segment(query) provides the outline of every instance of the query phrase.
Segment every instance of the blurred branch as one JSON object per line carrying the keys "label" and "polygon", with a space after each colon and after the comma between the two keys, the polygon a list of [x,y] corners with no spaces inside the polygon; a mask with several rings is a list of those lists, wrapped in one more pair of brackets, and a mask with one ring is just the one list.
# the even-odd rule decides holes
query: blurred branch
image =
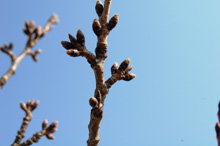
{"label": "blurred branch", "polygon": [[111,70],[113,75],[105,82],[104,73],[104,63],[107,56],[107,46],[108,48],[107,38],[111,30],[116,26],[118,22],[119,16],[118,14],[114,15],[108,22],[111,0],[105,0],[104,7],[100,0],[97,0],[96,7],[95,5],[96,12],[99,18],[94,20],[92,26],[93,30],[97,37],[97,45],[95,49],[95,55],[86,49],[85,44],[85,38],[81,30],[77,31],[76,38],[69,34],[69,38],[70,42],[66,41],[62,41],[61,43],[64,48],[67,49],[67,54],[72,57],[76,57],[81,56],[86,58],[94,72],[95,73],[96,83],[95,96],[90,98],[90,104],[92,107],[89,126],[88,125],[89,131],[89,138],[87,141],[87,146],[97,146],[100,140],[99,133],[100,123],[103,117],[103,111],[104,101],[108,93],[111,86],[118,81],[121,80],[129,81],[136,77],[136,75],[129,73],[134,66],[129,66],[130,60],[129,58],[122,62],[118,69],[118,64],[114,64]]}
{"label": "blurred branch", "polygon": [[57,126],[58,122],[57,121],[53,123],[49,126],[47,128],[47,125],[48,123],[46,119],[42,124],[42,130],[33,135],[31,138],[25,141],[21,144],[20,144],[22,139],[25,137],[25,133],[28,126],[32,118],[32,112],[38,107],[39,103],[39,101],[34,102],[32,99],[30,102],[29,100],[26,104],[22,102],[20,104],[21,109],[25,112],[26,116],[23,119],[23,121],[19,131],[18,130],[17,135],[12,145],[10,146],[28,146],[34,143],[38,142],[38,141],[42,136],[46,136],[49,139],[54,139],[54,136],[50,134],[53,133],[57,130]]}
{"label": "blurred branch", "polygon": [[20,55],[16,57],[12,50],[13,46],[13,45],[11,42],[7,47],[6,43],[3,47],[1,46],[0,45],[0,50],[8,55],[11,59],[11,66],[8,70],[0,79],[0,89],[4,86],[11,76],[14,75],[19,64],[23,59],[26,55],[31,55],[34,61],[37,61],[37,55],[42,51],[40,50],[32,51],[32,49],[42,37],[46,35],[46,33],[52,29],[53,29],[53,24],[54,24],[58,23],[58,19],[57,15],[53,14],[50,18],[47,23],[43,29],[39,26],[35,27],[35,25],[33,21],[26,21],[25,24],[25,28],[23,28],[24,33],[28,36],[28,40],[25,47],[23,51]]}
{"label": "blurred branch", "polygon": [[216,124],[215,128],[217,137],[218,145],[219,146],[220,146],[220,103],[219,101],[218,108],[218,114],[217,112],[218,118],[218,122]]}

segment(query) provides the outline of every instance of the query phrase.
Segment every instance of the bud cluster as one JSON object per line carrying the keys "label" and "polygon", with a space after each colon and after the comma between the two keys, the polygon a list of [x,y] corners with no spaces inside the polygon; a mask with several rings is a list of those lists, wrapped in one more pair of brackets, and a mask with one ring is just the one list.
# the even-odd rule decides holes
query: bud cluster
{"label": "bud cluster", "polygon": [[55,139],[55,137],[50,133],[53,133],[57,131],[58,121],[56,121],[52,123],[47,127],[48,123],[49,122],[45,119],[42,124],[42,130],[45,130],[45,136],[49,139]]}
{"label": "bud cluster", "polygon": [[22,102],[20,102],[20,106],[22,110],[26,112],[26,113],[31,112],[38,107],[39,103],[38,99],[35,103],[33,100],[31,100],[26,103],[26,104]]}
{"label": "bud cluster", "polygon": [[120,65],[118,68],[118,63],[114,63],[111,68],[111,74],[113,75],[118,74],[116,75],[120,75],[119,78],[120,79],[124,80],[125,81],[129,81],[136,77],[136,75],[131,73],[129,73],[133,68],[133,66],[129,66],[130,61],[129,57],[128,59],[124,60]]}
{"label": "bud cluster", "polygon": [[70,42],[66,41],[61,41],[62,46],[67,50],[67,54],[73,57],[75,57],[80,56],[85,49],[86,49],[85,46],[85,37],[81,30],[78,30],[76,36],[76,38],[70,34],[69,35],[68,33]]}
{"label": "bud cluster", "polygon": [[[102,25],[106,25],[104,24],[100,24],[100,23],[96,18],[93,22],[93,30],[97,37],[99,37],[102,33]],[[117,25],[119,19],[119,15],[117,14],[113,16],[109,21],[106,26],[107,26],[107,30],[110,31]],[[97,14],[99,18],[101,18],[103,14],[104,7],[101,1],[99,0],[97,0],[97,2],[95,8]]]}

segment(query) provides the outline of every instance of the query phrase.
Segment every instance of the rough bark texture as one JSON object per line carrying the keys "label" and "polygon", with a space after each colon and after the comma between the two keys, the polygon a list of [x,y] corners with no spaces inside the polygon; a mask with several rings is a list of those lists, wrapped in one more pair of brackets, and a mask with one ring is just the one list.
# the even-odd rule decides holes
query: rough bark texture
{"label": "rough bark texture", "polygon": [[23,59],[26,55],[31,55],[34,61],[37,61],[37,55],[42,51],[40,50],[32,51],[32,49],[41,38],[46,35],[46,33],[52,29],[53,28],[52,25],[58,23],[58,18],[55,14],[53,15],[52,15],[43,29],[39,26],[36,27],[36,29],[33,21],[26,21],[25,24],[25,28],[23,29],[24,33],[28,36],[28,40],[25,47],[23,51],[20,55],[16,57],[12,50],[13,46],[11,42],[8,47],[6,44],[4,46],[0,46],[0,50],[8,55],[11,59],[11,66],[8,70],[0,79],[0,89],[3,87],[10,78],[13,74],[14,75],[19,64]]}
{"label": "rough bark texture", "polygon": [[62,41],[61,43],[66,50],[67,48],[67,54],[73,57],[77,57],[80,56],[85,57],[93,70],[95,75],[96,83],[96,87],[94,97],[91,97],[89,102],[92,107],[90,118],[90,121],[88,126],[89,132],[89,137],[87,141],[87,146],[97,146],[100,140],[99,135],[100,124],[103,117],[103,109],[105,98],[108,93],[111,86],[119,80],[131,81],[136,76],[128,72],[134,67],[129,65],[131,59],[127,59],[122,62],[119,67],[117,63],[113,64],[111,71],[112,75],[106,82],[104,76],[104,63],[107,56],[107,46],[108,48],[107,38],[111,30],[117,25],[119,16],[118,14],[115,15],[108,21],[111,2],[111,0],[105,0],[104,7],[100,0],[98,0],[95,7],[98,17],[99,15],[99,20],[95,19],[93,22],[93,30],[97,37],[97,45],[95,49],[95,55],[87,50],[85,46],[85,38],[82,32],[78,30],[76,38],[69,34],[70,42]]}
{"label": "rough bark texture", "polygon": [[39,104],[39,101],[34,102],[33,100],[29,101],[26,104],[22,102],[20,104],[21,109],[25,112],[26,116],[23,119],[23,121],[19,131],[18,131],[15,139],[12,145],[10,146],[28,146],[34,143],[38,142],[38,141],[42,136],[46,136],[49,139],[54,139],[54,136],[50,133],[54,133],[57,129],[57,125],[58,123],[57,121],[51,124],[47,127],[48,123],[47,119],[46,121],[45,119],[43,123],[42,124],[42,130],[33,135],[32,137],[22,143],[21,144],[21,140],[25,137],[25,133],[28,126],[32,118],[32,112],[36,109]]}

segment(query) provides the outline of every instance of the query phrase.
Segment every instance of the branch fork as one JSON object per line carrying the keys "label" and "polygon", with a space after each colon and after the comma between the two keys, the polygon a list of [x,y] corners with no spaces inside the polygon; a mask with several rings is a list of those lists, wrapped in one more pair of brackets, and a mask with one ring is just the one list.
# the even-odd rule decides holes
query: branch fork
{"label": "branch fork", "polygon": [[31,55],[31,56],[34,61],[38,61],[37,56],[41,51],[41,50],[32,51],[33,48],[36,44],[42,37],[46,35],[46,33],[52,29],[54,24],[58,23],[58,16],[54,14],[50,17],[50,18],[47,23],[43,29],[39,26],[35,27],[35,25],[34,21],[25,21],[25,28],[24,26],[23,31],[28,37],[28,39],[26,45],[24,49],[20,55],[16,57],[12,50],[13,46],[12,42],[8,45],[0,46],[0,50],[8,55],[11,59],[11,66],[8,70],[0,79],[0,89],[4,86],[11,76],[14,75],[19,64],[23,59],[26,55]]}
{"label": "branch fork", "polygon": [[58,123],[57,121],[54,122],[48,126],[48,121],[46,120],[43,121],[42,126],[42,130],[33,135],[32,137],[22,143],[21,144],[21,140],[25,137],[25,133],[28,126],[32,118],[32,112],[38,107],[39,103],[39,101],[33,102],[35,101],[31,100],[26,103],[20,102],[20,106],[23,111],[24,111],[26,115],[23,119],[23,121],[20,129],[17,133],[17,135],[12,145],[10,146],[29,146],[34,143],[38,142],[38,141],[42,136],[46,136],[48,139],[52,139],[56,138],[51,134],[57,131],[57,127]]}
{"label": "branch fork", "polygon": [[104,6],[100,0],[97,1],[95,8],[97,14],[100,19],[94,19],[92,26],[94,32],[97,37],[97,45],[95,49],[95,54],[87,50],[85,46],[85,37],[80,29],[77,31],[76,38],[69,34],[69,38],[70,42],[66,41],[61,41],[62,46],[67,50],[67,54],[72,57],[85,57],[93,70],[95,75],[96,83],[95,96],[90,98],[89,102],[92,107],[89,126],[88,125],[89,133],[89,137],[87,141],[87,146],[97,146],[100,140],[99,135],[100,123],[103,117],[103,109],[105,98],[108,93],[111,86],[118,81],[121,80],[129,81],[136,77],[136,75],[129,72],[132,70],[133,66],[129,66],[130,60],[131,59],[127,59],[122,62],[119,67],[117,63],[114,64],[111,69],[112,76],[106,81],[104,77],[104,63],[107,56],[107,46],[108,48],[107,38],[109,34],[117,24],[119,19],[119,14],[114,15],[108,22],[111,0],[105,0]]}

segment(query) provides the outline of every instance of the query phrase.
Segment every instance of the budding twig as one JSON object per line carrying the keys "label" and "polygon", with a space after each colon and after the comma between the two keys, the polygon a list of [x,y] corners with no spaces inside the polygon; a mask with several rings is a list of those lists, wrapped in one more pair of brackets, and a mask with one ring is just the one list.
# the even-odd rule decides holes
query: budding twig
{"label": "budding twig", "polygon": [[58,130],[57,129],[58,122],[57,121],[53,123],[49,126],[47,128],[47,125],[48,123],[46,119],[42,124],[42,130],[33,135],[32,137],[22,143],[21,144],[21,140],[25,137],[25,133],[28,126],[32,118],[32,112],[38,107],[39,103],[39,101],[34,102],[32,99],[30,102],[29,100],[26,104],[22,102],[20,104],[21,109],[25,112],[26,116],[23,119],[23,121],[20,129],[17,133],[17,135],[12,145],[10,146],[29,146],[35,142],[36,143],[42,136],[46,136],[49,139],[54,139],[54,136],[50,133],[53,133]]}
{"label": "budding twig", "polygon": [[46,35],[46,33],[52,29],[54,24],[58,23],[58,18],[56,14],[52,15],[43,29],[39,26],[35,27],[35,23],[32,21],[25,21],[25,28],[23,28],[24,33],[28,36],[28,40],[24,49],[20,55],[16,57],[12,50],[13,46],[11,42],[8,46],[6,45],[3,46],[5,47],[0,46],[0,50],[5,53],[11,58],[11,62],[12,62],[11,66],[8,70],[0,79],[0,89],[4,86],[11,76],[14,75],[19,64],[23,59],[26,55],[31,55],[34,61],[37,61],[37,53],[38,55],[41,51],[40,50],[32,51],[33,48],[36,44],[42,37]]}
{"label": "budding twig", "polygon": [[76,57],[80,56],[85,57],[90,64],[94,72],[96,81],[96,86],[95,93],[94,97],[90,98],[89,102],[92,107],[89,126],[88,125],[89,131],[89,137],[87,141],[87,146],[97,146],[99,142],[100,138],[99,137],[99,133],[100,123],[103,117],[103,111],[104,101],[109,91],[109,89],[113,84],[119,80],[129,81],[135,77],[135,75],[128,72],[134,67],[129,67],[130,59],[127,59],[121,63],[121,64],[118,68],[117,64],[113,65],[112,70],[112,76],[105,82],[104,73],[104,63],[107,56],[107,46],[108,48],[107,38],[111,30],[116,26],[118,22],[119,16],[118,14],[114,15],[108,22],[111,0],[105,0],[104,7],[100,0],[97,0],[96,7],[95,5],[96,12],[99,18],[100,19],[94,19],[92,27],[94,32],[97,37],[97,45],[95,49],[95,55],[86,49],[85,44],[85,37],[80,30],[77,33],[76,38],[69,34],[70,42],[64,41],[61,42],[62,46],[66,49],[69,56]]}

